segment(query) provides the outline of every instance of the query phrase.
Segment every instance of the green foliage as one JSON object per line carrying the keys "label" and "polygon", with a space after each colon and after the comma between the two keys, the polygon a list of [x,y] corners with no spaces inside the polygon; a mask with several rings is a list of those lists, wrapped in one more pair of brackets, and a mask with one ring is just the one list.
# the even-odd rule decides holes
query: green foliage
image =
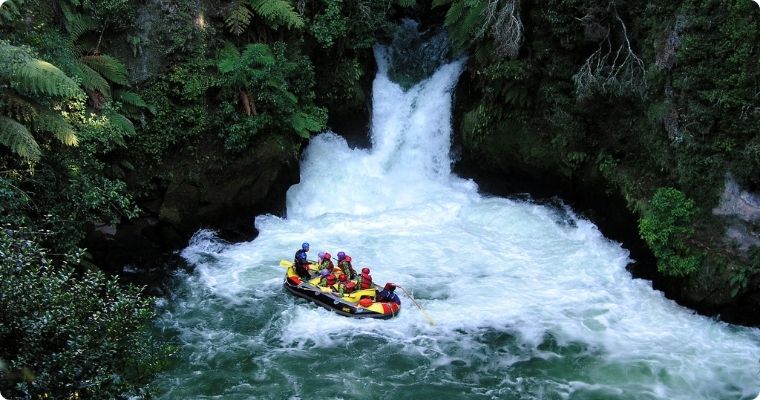
{"label": "green foliage", "polygon": [[314,18],[313,22],[309,27],[312,34],[319,44],[325,48],[331,47],[337,39],[345,37],[349,27],[348,17],[343,16],[342,12],[343,8],[343,0],[323,0],[325,7],[322,13],[317,14]]}
{"label": "green foliage", "polygon": [[29,51],[0,40],[0,80],[22,94],[37,95],[43,95],[55,97],[72,97],[80,94],[80,89],[76,83],[53,64],[32,57]]}
{"label": "green foliage", "polygon": [[0,23],[9,22],[16,20],[20,15],[20,8],[23,4],[25,0],[8,0],[0,4]]}
{"label": "green foliage", "polygon": [[238,36],[247,28],[251,20],[252,14],[244,2],[241,0],[233,4],[225,19],[225,22],[230,32]]}
{"label": "green foliage", "polygon": [[290,29],[299,29],[304,27],[304,22],[300,15],[295,10],[289,0],[249,0],[251,7],[257,15],[261,17],[274,29],[284,26]]}
{"label": "green foliage", "polygon": [[69,99],[81,94],[77,84],[55,66],[44,61],[33,58],[28,50],[0,41],[0,143],[26,160],[34,162],[39,160],[42,153],[39,145],[33,134],[48,132],[65,144],[74,146],[77,142],[76,134],[57,108],[57,101]]}
{"label": "green foliage", "polygon": [[692,220],[696,212],[693,200],[689,199],[679,190],[672,188],[659,188],[655,193],[648,206],[644,211],[639,222],[639,231],[641,236],[648,244],[658,259],[658,268],[663,274],[675,276],[686,276],[699,268],[700,256],[693,254],[687,243],[693,233]]}
{"label": "green foliage", "polygon": [[14,229],[4,225],[0,235],[0,356],[7,364],[7,372],[0,381],[0,392],[12,398],[118,398],[129,393],[138,394],[153,374],[165,365],[172,349],[149,335],[149,325],[153,316],[152,301],[141,296],[139,288],[122,286],[113,278],[108,278],[101,272],[78,273],[75,269],[82,254],[81,250],[53,256],[39,244],[39,238],[49,233]]}
{"label": "green foliage", "polygon": [[[446,14],[444,22],[449,31],[450,38],[454,47],[460,50],[464,50],[479,34],[483,27],[484,22],[484,11],[486,7],[487,1],[481,0],[453,0]],[[448,3],[448,1],[433,1],[433,7]]]}
{"label": "green foliage", "polygon": [[38,161],[41,155],[39,146],[34,138],[24,125],[9,118],[0,116],[0,144],[4,145],[23,158],[33,161]]}
{"label": "green foliage", "polygon": [[85,55],[79,59],[82,63],[93,69],[105,79],[116,84],[126,86],[128,84],[126,67],[119,60],[107,55]]}
{"label": "green foliage", "polygon": [[253,137],[261,130],[281,131],[292,132],[303,137],[309,137],[310,133],[324,129],[326,121],[326,111],[311,104],[313,100],[313,74],[312,67],[308,59],[302,58],[289,59],[286,53],[287,48],[284,43],[275,43],[272,47],[263,43],[249,43],[241,53],[234,45],[228,43],[220,52],[217,67],[223,78],[221,85],[231,104],[240,104],[244,115],[233,115],[229,107],[225,109],[232,121],[224,130],[226,147],[231,150],[239,151],[244,149]]}

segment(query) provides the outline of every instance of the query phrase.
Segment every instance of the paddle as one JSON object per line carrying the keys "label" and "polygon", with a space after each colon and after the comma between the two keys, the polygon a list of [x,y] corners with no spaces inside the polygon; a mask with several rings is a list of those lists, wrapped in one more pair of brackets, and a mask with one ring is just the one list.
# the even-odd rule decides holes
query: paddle
{"label": "paddle", "polygon": [[405,294],[417,307],[420,311],[426,318],[432,326],[436,326],[435,322],[422,308],[415,300],[403,287],[396,285],[396,287],[400,288]]}
{"label": "paddle", "polygon": [[[291,261],[285,260],[281,260],[279,264],[281,267],[285,268],[289,268],[293,266],[293,262]],[[316,270],[318,270],[318,265],[310,262],[308,262],[309,269]]]}

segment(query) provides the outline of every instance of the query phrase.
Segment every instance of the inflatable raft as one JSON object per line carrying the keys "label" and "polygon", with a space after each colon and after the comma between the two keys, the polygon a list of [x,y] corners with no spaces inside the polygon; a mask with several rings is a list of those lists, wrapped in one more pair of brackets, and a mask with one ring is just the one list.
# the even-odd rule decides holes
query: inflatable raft
{"label": "inflatable raft", "polygon": [[316,265],[310,263],[310,270],[311,278],[307,280],[302,279],[296,274],[292,262],[284,260],[279,264],[287,269],[286,275],[283,286],[288,292],[296,296],[304,298],[344,316],[355,318],[366,318],[389,319],[398,315],[400,311],[400,305],[393,302],[377,302],[377,288],[355,290],[342,296],[332,288],[319,285],[320,278],[316,270]]}

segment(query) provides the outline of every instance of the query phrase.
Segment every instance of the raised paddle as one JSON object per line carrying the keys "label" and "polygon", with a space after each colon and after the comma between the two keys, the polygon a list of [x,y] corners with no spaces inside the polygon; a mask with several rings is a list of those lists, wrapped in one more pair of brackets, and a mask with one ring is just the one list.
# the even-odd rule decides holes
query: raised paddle
{"label": "raised paddle", "polygon": [[[284,268],[288,268],[293,266],[293,262],[284,259],[280,261],[279,265]],[[315,270],[319,270],[317,264],[314,264],[310,262],[308,262],[309,269]]]}
{"label": "raised paddle", "polygon": [[432,326],[436,326],[435,322],[422,308],[415,300],[403,287],[396,285],[396,287],[400,288],[405,294],[417,307],[420,311],[426,318]]}

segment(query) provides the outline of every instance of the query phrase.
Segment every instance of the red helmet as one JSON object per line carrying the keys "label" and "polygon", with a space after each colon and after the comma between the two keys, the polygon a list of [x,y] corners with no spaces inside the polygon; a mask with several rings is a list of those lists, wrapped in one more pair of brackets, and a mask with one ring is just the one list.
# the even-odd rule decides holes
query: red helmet
{"label": "red helmet", "polygon": [[345,282],[347,280],[347,276],[344,274],[340,274],[339,279],[341,282]]}
{"label": "red helmet", "polygon": [[351,290],[355,289],[356,285],[355,282],[351,281],[350,281],[346,283],[346,288],[350,290]]}
{"label": "red helmet", "polygon": [[327,279],[327,284],[329,285],[333,285],[335,282],[335,276],[331,274],[329,275],[328,275],[326,279]]}
{"label": "red helmet", "polygon": [[331,254],[327,252],[325,252],[324,255],[324,259],[329,259],[327,260],[331,259]]}
{"label": "red helmet", "polygon": [[370,272],[370,269],[368,267],[364,267],[362,270],[362,273],[367,274],[371,273]]}
{"label": "red helmet", "polygon": [[346,257],[345,255],[345,261],[350,262],[352,261],[352,258],[351,257],[347,255]]}
{"label": "red helmet", "polygon": [[394,291],[396,289],[396,285],[390,282],[389,282],[385,284],[384,288],[385,290]]}

